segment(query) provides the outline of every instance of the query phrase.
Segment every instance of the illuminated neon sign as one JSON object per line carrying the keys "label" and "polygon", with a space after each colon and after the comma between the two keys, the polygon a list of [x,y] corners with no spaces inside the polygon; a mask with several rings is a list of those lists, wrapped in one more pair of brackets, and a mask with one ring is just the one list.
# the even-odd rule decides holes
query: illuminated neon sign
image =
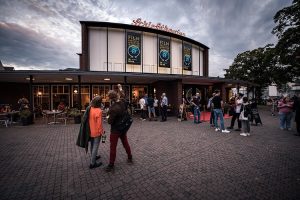
{"label": "illuminated neon sign", "polygon": [[141,20],[143,19],[139,18],[135,20],[134,19],[132,25],[140,26],[144,27],[153,28],[151,29],[156,29],[169,32],[183,36],[185,36],[185,33],[184,33],[179,30],[175,30],[170,28],[166,25],[161,24],[161,23],[154,24],[151,22],[143,21]]}

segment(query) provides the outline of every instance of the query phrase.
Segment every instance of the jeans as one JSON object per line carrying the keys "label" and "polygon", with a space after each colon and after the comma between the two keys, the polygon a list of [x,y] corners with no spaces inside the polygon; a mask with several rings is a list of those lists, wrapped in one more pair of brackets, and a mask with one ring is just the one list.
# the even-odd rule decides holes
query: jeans
{"label": "jeans", "polygon": [[280,128],[282,129],[286,129],[284,128],[288,129],[291,128],[292,114],[292,112],[285,113],[279,112],[280,124]]}
{"label": "jeans", "polygon": [[212,108],[210,118],[210,123],[211,125],[214,124],[214,112]]}
{"label": "jeans", "polygon": [[218,125],[218,117],[220,117],[220,125],[222,130],[225,130],[224,123],[224,121],[222,109],[214,109],[214,124],[216,128],[220,127]]}
{"label": "jeans", "polygon": [[250,133],[250,124],[249,120],[241,120],[242,125],[243,129],[243,133]]}
{"label": "jeans", "polygon": [[93,166],[96,162],[96,156],[98,151],[100,140],[101,137],[99,136],[100,137],[91,138],[90,140],[91,146],[90,150],[91,148],[91,163]]}
{"label": "jeans", "polygon": [[123,134],[115,133],[111,133],[110,136],[110,164],[113,166],[116,158],[116,152],[118,140],[120,138],[123,145],[123,147],[124,147],[129,159],[132,158],[131,149],[129,145],[127,137],[127,133]]}
{"label": "jeans", "polygon": [[194,107],[194,123],[199,123],[200,121],[200,111],[199,107]]}

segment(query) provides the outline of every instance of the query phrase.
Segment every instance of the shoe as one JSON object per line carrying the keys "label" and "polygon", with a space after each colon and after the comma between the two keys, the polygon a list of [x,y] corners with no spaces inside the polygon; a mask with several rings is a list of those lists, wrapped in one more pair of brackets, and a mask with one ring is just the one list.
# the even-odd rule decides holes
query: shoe
{"label": "shoe", "polygon": [[287,128],[288,131],[291,131],[293,129],[291,128]]}
{"label": "shoe", "polygon": [[96,156],[96,160],[100,159],[101,157],[102,156],[98,155]]}
{"label": "shoe", "polygon": [[250,137],[250,133],[246,133],[248,137],[249,135]]}
{"label": "shoe", "polygon": [[237,129],[234,130],[236,131],[241,131],[241,129],[239,128]]}
{"label": "shoe", "polygon": [[200,120],[198,123],[202,123]]}
{"label": "shoe", "polygon": [[285,129],[281,127],[280,130],[284,130]]}
{"label": "shoe", "polygon": [[102,165],[102,162],[98,162],[100,163],[96,163],[92,165],[91,163],[89,167],[91,169],[92,169],[96,168]]}
{"label": "shoe", "polygon": [[107,165],[107,167],[105,169],[106,172],[110,172],[114,170],[114,165],[112,164],[111,164]]}
{"label": "shoe", "polygon": [[222,133],[230,133],[230,131],[225,129],[226,130],[222,130]]}
{"label": "shoe", "polygon": [[247,136],[247,133],[240,133],[241,136]]}
{"label": "shoe", "polygon": [[215,130],[216,132],[221,130],[219,129],[221,128],[216,128]]}
{"label": "shoe", "polygon": [[209,126],[214,127],[214,125],[212,124]]}
{"label": "shoe", "polygon": [[233,127],[229,126],[231,127],[227,127],[227,129],[233,129]]}
{"label": "shoe", "polygon": [[128,158],[127,161],[128,163],[132,164],[133,163],[133,159],[132,158]]}

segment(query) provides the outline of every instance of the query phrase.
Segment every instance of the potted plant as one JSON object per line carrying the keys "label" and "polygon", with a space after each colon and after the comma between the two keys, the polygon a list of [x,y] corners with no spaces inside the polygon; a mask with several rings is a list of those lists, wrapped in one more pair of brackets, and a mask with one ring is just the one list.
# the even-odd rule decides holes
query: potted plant
{"label": "potted plant", "polygon": [[33,116],[30,110],[28,109],[22,109],[24,110],[20,111],[20,118],[23,126],[25,126],[33,123]]}
{"label": "potted plant", "polygon": [[69,115],[69,116],[74,117],[74,120],[75,124],[80,124],[81,122],[81,117],[82,115],[80,110],[76,108],[72,108],[71,110],[70,108]]}

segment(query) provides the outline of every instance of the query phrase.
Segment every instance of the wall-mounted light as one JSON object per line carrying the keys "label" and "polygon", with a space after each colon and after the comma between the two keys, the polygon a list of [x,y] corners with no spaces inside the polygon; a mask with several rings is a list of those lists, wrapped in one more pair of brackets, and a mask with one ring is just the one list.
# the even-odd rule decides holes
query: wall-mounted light
{"label": "wall-mounted light", "polygon": [[75,89],[74,92],[76,94],[79,92]]}
{"label": "wall-mounted light", "polygon": [[37,94],[39,95],[37,96],[41,96],[42,94],[43,93],[39,91]]}
{"label": "wall-mounted light", "polygon": [[110,78],[104,78],[104,81],[110,81]]}
{"label": "wall-mounted light", "polygon": [[70,78],[68,78],[68,77],[64,79],[67,81],[72,81],[74,79]]}
{"label": "wall-mounted light", "polygon": [[156,93],[156,88],[153,89],[154,93],[155,95]]}
{"label": "wall-mounted light", "polygon": [[[26,80],[30,80],[29,76],[28,78],[27,76]],[[36,80],[34,78],[31,80]]]}

